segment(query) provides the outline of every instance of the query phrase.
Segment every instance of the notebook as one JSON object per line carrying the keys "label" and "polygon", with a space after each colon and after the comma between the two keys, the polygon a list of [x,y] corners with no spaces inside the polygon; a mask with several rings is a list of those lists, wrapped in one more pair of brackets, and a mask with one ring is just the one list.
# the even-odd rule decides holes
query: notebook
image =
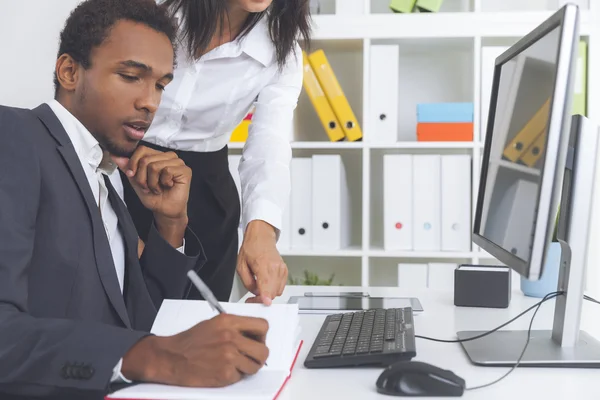
{"label": "notebook", "polygon": [[[210,400],[214,399],[223,400],[235,399],[244,400],[275,400],[289,378],[301,347],[298,306],[294,304],[274,304],[267,306],[256,304],[234,303],[221,303],[226,312],[238,315],[260,317],[268,320],[269,328],[266,339],[266,344],[269,349],[269,356],[264,367],[257,374],[245,377],[235,384],[222,388],[193,388],[144,383],[133,385],[117,391],[107,396],[108,400],[125,399],[150,400]],[[152,333],[161,336],[169,336],[188,329],[199,322],[209,319],[217,315],[206,301],[194,300],[165,300],[162,305],[152,328]]]}

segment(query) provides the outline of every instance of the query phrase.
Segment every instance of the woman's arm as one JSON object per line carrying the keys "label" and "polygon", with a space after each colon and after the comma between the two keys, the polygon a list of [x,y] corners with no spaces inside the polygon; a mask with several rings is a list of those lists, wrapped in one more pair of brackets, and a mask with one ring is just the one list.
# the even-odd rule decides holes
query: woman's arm
{"label": "woman's arm", "polygon": [[289,134],[292,128],[293,116],[302,86],[303,73],[301,48],[297,45],[293,56],[288,63],[261,92],[255,104],[255,110],[239,169],[243,200],[242,223],[244,238],[240,249],[237,266],[238,273],[245,287],[258,297],[250,301],[270,304],[272,299],[282,294],[288,277],[287,268],[275,246],[282,226],[282,215],[290,195],[290,164],[292,155]]}
{"label": "woman's arm", "polygon": [[292,127],[294,113],[302,87],[303,74],[302,63],[302,51],[297,43],[295,50],[295,54],[291,54],[288,64],[263,88],[258,97],[239,169],[243,198],[242,227],[245,232],[249,223],[255,220],[262,220],[274,227],[278,237],[282,224],[283,209],[286,205],[290,192],[290,174],[291,148],[289,134]]}

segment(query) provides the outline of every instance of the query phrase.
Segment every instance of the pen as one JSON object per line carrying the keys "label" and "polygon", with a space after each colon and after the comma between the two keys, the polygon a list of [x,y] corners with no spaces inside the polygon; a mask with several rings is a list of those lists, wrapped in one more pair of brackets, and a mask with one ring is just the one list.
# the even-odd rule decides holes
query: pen
{"label": "pen", "polygon": [[209,304],[213,309],[217,311],[221,314],[225,314],[225,311],[216,298],[213,293],[210,289],[196,273],[195,271],[191,270],[187,274],[190,279],[199,291],[203,297]]}
{"label": "pen", "polygon": [[[220,304],[210,289],[197,274],[194,270],[189,270],[187,275],[195,286],[199,291],[203,298],[208,302],[210,306],[220,314],[226,314],[226,312]],[[248,335],[244,335],[250,338],[252,337]],[[264,366],[268,366],[266,362],[265,362]]]}

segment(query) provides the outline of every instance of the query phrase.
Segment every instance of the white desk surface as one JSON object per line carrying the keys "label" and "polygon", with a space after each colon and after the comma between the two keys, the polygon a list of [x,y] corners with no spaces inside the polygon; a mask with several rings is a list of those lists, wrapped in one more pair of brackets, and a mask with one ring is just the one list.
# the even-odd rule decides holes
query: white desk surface
{"label": "white desk surface", "polygon": [[[490,330],[512,318],[541,299],[524,297],[518,290],[513,292],[510,307],[506,309],[483,309],[454,307],[452,292],[442,292],[429,290],[412,292],[404,289],[374,287],[370,288],[350,287],[305,287],[296,286],[286,288],[284,294],[275,302],[286,302],[291,295],[301,295],[305,292],[342,291],[366,291],[372,296],[418,297],[425,311],[415,315],[415,330],[416,334],[437,338],[454,339],[456,330]],[[375,382],[382,368],[306,369],[303,364],[326,315],[302,314],[301,319],[303,345],[291,377],[278,400],[358,399],[363,400],[393,398],[376,392]],[[572,400],[600,399],[600,370],[590,369],[544,368],[519,367],[503,380],[491,387],[465,392],[463,399],[503,400],[511,399],[543,400],[565,399]],[[504,367],[483,367],[471,365],[459,343],[437,343],[417,338],[416,345],[417,356],[414,360],[426,362],[451,371],[466,380],[467,387],[479,386],[497,379],[509,369]],[[582,329],[600,339],[600,306],[586,301],[583,308]],[[533,329],[551,329],[555,301],[551,300],[543,304],[534,320]],[[527,329],[533,311],[503,329]]]}

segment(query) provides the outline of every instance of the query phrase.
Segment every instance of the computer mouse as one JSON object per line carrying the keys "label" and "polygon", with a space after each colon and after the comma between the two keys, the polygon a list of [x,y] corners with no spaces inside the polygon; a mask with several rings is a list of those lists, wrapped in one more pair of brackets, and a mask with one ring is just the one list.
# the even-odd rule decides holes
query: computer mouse
{"label": "computer mouse", "polygon": [[459,397],[463,395],[465,387],[465,381],[450,371],[442,369],[427,363],[415,361],[403,361],[389,365],[380,375],[376,383],[378,393],[396,396],[418,397],[425,396],[452,397]]}

